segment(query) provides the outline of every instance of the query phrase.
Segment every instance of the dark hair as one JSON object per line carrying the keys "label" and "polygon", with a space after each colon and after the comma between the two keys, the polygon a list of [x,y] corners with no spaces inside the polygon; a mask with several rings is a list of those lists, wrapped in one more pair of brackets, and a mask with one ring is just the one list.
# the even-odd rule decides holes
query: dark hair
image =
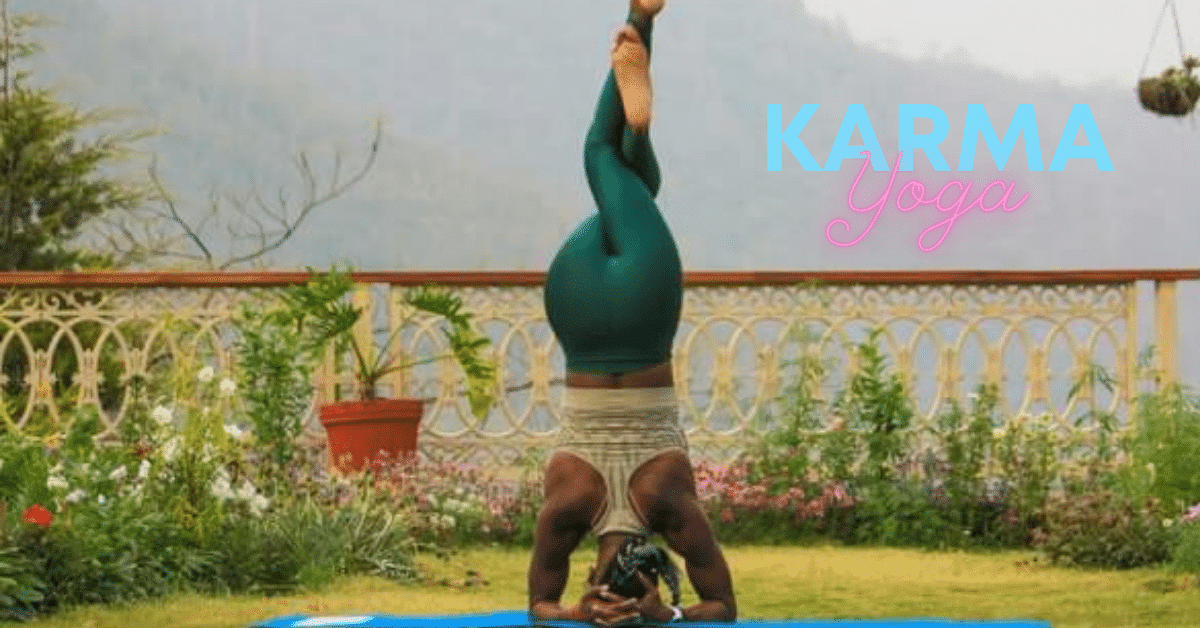
{"label": "dark hair", "polygon": [[647,592],[637,573],[644,573],[656,586],[660,578],[665,581],[672,594],[672,605],[678,606],[680,598],[680,589],[677,569],[664,549],[656,545],[647,544],[645,538],[634,536],[624,542],[600,581],[609,585],[610,590],[619,595],[629,598],[642,598]]}

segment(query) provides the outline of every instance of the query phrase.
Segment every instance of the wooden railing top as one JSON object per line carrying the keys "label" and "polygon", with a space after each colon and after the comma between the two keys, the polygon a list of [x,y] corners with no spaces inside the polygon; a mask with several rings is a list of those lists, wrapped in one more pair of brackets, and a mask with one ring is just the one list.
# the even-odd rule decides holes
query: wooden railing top
{"label": "wooden railing top", "polygon": [[[938,285],[1121,284],[1139,281],[1185,281],[1200,280],[1200,269],[1136,269],[1132,270],[1054,270],[1032,271],[935,270],[871,271],[690,271],[685,274],[685,283],[690,286],[735,286],[817,284],[852,285]],[[308,271],[129,271],[61,272],[18,271],[0,273],[0,288],[105,288],[160,287],[171,288],[272,287],[301,284],[312,276]],[[364,271],[352,273],[355,282],[411,286],[431,283],[459,286],[541,286],[545,277],[544,271]]]}

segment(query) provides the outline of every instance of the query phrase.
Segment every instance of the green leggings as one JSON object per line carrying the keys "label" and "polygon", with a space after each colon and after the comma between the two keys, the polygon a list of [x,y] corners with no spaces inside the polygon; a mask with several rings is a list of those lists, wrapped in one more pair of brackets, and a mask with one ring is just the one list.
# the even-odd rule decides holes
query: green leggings
{"label": "green leggings", "polygon": [[[568,372],[593,373],[625,373],[662,363],[669,360],[682,306],[682,267],[676,244],[654,200],[661,186],[661,175],[648,136],[635,134],[625,124],[624,111],[614,74],[609,71],[584,148],[585,172],[598,212],[584,221],[567,239],[548,269],[544,293],[548,321],[563,349]],[[651,24],[630,18],[649,50]]]}

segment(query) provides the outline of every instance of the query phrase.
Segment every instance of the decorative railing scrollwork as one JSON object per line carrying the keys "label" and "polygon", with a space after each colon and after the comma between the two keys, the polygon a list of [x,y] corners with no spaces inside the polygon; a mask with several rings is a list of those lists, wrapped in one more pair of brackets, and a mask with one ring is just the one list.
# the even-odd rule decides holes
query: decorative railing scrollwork
{"label": "decorative railing scrollwork", "polygon": [[[1004,414],[1048,414],[1063,422],[1091,409],[1123,413],[1139,386],[1136,373],[1139,281],[1155,281],[1156,365],[1161,378],[1177,378],[1175,282],[1200,280],[1196,271],[1085,271],[1057,272],[689,273],[674,361],[682,412],[694,449],[705,458],[724,458],[737,452],[760,425],[756,419],[778,412],[778,397],[797,377],[795,359],[803,355],[822,357],[830,367],[829,381],[818,393],[830,395],[856,366],[851,346],[879,327],[882,347],[907,383],[922,421],[932,420],[952,399],[965,400],[981,382],[998,385]],[[302,272],[226,273],[0,273],[0,398],[11,420],[22,429],[63,421],[80,404],[98,408],[111,436],[127,412],[131,382],[147,373],[155,358],[186,350],[221,368],[234,368],[232,316],[241,304],[269,302],[274,289],[306,280]],[[564,360],[544,317],[540,272],[355,273],[358,302],[368,307],[370,321],[402,321],[401,290],[428,282],[454,287],[493,342],[500,398],[488,417],[474,418],[461,392],[462,376],[451,362],[435,362],[393,375],[383,383],[395,394],[427,400],[422,446],[425,452],[507,465],[530,451],[544,450],[556,430]],[[402,335],[404,349],[419,357],[445,351],[437,320],[416,315]],[[334,397],[349,377],[328,361],[318,372],[316,402]],[[1114,391],[1091,387],[1068,399],[1067,391],[1095,364],[1113,374]]]}

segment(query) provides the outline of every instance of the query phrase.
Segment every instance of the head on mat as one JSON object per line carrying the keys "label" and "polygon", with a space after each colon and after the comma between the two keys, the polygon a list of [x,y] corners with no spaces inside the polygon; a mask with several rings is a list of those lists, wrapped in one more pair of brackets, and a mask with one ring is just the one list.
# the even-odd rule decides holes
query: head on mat
{"label": "head on mat", "polygon": [[648,592],[639,574],[646,576],[652,585],[657,586],[660,579],[668,586],[672,596],[671,606],[677,606],[680,602],[680,584],[677,568],[664,548],[648,543],[645,537],[631,536],[624,541],[614,558],[597,580],[598,584],[607,585],[611,591],[625,598],[643,598]]}

